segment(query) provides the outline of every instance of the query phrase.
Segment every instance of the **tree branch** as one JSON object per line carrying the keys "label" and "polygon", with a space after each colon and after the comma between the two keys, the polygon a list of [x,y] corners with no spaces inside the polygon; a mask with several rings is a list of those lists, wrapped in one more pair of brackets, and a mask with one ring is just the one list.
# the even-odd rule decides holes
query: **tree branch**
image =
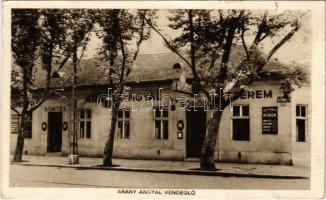
{"label": "tree branch", "polygon": [[12,106],[11,105],[11,110],[15,111],[14,112],[20,116],[21,114],[17,109]]}
{"label": "tree branch", "polygon": [[230,58],[232,43],[233,45],[233,40],[235,36],[235,32],[238,27],[238,23],[244,12],[245,11],[241,11],[238,17],[232,17],[228,23],[228,29],[225,43],[223,47],[223,53],[221,63],[220,71],[217,76],[219,83],[223,83],[225,81],[227,73],[228,67],[228,63]]}
{"label": "tree branch", "polygon": [[192,10],[188,10],[188,11],[186,10],[188,15],[189,29],[190,39],[189,37],[190,43],[191,60],[191,67],[195,69],[196,67],[196,56],[195,58],[196,53],[194,36],[194,30],[193,19]]}
{"label": "tree branch", "polygon": [[242,27],[241,38],[242,42],[246,55],[247,60],[251,59],[250,58],[250,57],[247,46],[245,42],[244,34],[245,32],[244,24]]}
{"label": "tree branch", "polygon": [[12,90],[17,93],[21,96],[24,96],[22,92],[12,86],[11,85],[11,90]]}
{"label": "tree branch", "polygon": [[44,92],[40,100],[35,104],[28,109],[29,112],[32,112],[41,106],[44,102],[46,100],[52,95],[53,91],[51,93],[50,88],[47,88],[47,92],[45,94]]}
{"label": "tree branch", "polygon": [[218,13],[219,11],[219,17],[221,22],[223,23],[224,21],[223,14],[221,10],[219,8]]}
{"label": "tree branch", "polygon": [[47,79],[46,87],[43,90],[42,96],[40,100],[34,105],[29,108],[28,111],[31,112],[38,108],[40,106],[41,106],[44,101],[50,96],[49,91],[50,83],[51,79],[50,81],[51,77],[50,79],[51,76],[48,76]]}
{"label": "tree branch", "polygon": [[[49,52],[48,56],[51,57],[49,63],[48,61],[44,64],[48,65],[46,67],[47,76],[46,74],[46,81],[45,88],[43,90],[41,100],[38,102],[27,110],[31,112],[36,109],[44,102],[48,95],[49,91],[49,89],[51,81],[52,64],[53,54],[53,48],[54,46],[52,40],[49,46]],[[34,109],[31,109],[32,108]]]}
{"label": "tree branch", "polygon": [[84,53],[86,49],[87,43],[88,45],[88,40],[90,36],[91,31],[89,30],[88,29],[87,38],[86,36],[85,41],[82,49],[81,54],[77,62],[77,66],[78,66],[81,60],[81,59],[84,55]]}
{"label": "tree branch", "polygon": [[[146,16],[143,16],[147,24],[162,38],[167,46],[168,46],[168,48],[179,56],[185,63],[191,67],[191,63],[183,56],[174,48],[173,47],[168,40],[164,37],[162,33],[159,32],[161,31],[158,31],[154,25],[150,22],[151,21],[147,19]],[[141,14],[139,15],[143,15],[139,10],[137,11]]]}
{"label": "tree branch", "polygon": [[[57,72],[59,72],[63,67],[69,59],[71,55],[73,52],[73,48],[69,48],[71,49],[67,48],[69,49],[67,53],[67,55],[65,55],[65,57],[59,65],[58,68]],[[86,41],[83,47],[81,55],[79,59],[78,63],[78,65],[81,59],[84,54],[85,49],[86,50],[87,43]],[[90,29],[88,33],[87,40],[90,36]],[[79,46],[82,42],[83,40],[82,40],[76,45]]]}
{"label": "tree branch", "polygon": [[124,75],[126,63],[126,55],[124,47],[124,42],[122,36],[120,24],[118,21],[117,25],[118,25],[117,29],[118,27],[118,33],[119,41],[121,49],[122,59],[122,67],[120,77],[119,83],[120,85],[119,94],[122,94],[123,90],[124,79],[125,73]]}
{"label": "tree branch", "polygon": [[57,73],[58,72],[63,68],[63,67],[69,59],[72,53],[72,50],[71,53],[70,51],[62,61],[58,67]]}
{"label": "tree branch", "polygon": [[258,30],[254,40],[253,41],[252,45],[251,45],[250,49],[252,49],[259,44],[262,40],[261,41],[261,36],[264,32],[264,28],[268,25],[266,25],[267,21],[266,23],[267,17],[267,12],[265,12],[263,18],[261,22],[258,26]]}
{"label": "tree branch", "polygon": [[215,51],[214,50],[211,56],[211,60],[209,68],[209,71],[213,68],[217,59],[217,55]]}
{"label": "tree branch", "polygon": [[[135,61],[137,57],[140,50],[140,45],[142,42],[144,38],[144,30],[145,24],[146,10],[144,10],[144,12],[141,16],[142,21],[141,24],[140,37],[136,44],[136,49],[135,53],[133,57],[133,62]],[[141,12],[140,10],[139,12]]]}
{"label": "tree branch", "polygon": [[269,53],[267,57],[265,62],[267,62],[275,53],[282,45],[290,39],[291,39],[294,34],[299,30],[300,26],[299,26],[297,21],[294,23],[296,23],[295,28],[291,30],[288,34],[284,36],[284,38],[277,43],[272,49]]}
{"label": "tree branch", "polygon": [[188,60],[177,51],[163,35],[160,31],[158,31],[154,25],[138,10],[139,14],[143,16],[147,24],[161,37],[167,46],[171,51],[175,53],[191,68],[193,76],[198,85],[203,93],[210,99],[210,95],[209,93],[203,86],[200,82],[200,79],[198,75],[196,70]]}

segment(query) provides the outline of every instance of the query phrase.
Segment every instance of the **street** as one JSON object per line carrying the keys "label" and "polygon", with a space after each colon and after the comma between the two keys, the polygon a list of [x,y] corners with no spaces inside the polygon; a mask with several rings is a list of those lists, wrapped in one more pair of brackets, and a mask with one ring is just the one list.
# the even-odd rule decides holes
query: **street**
{"label": "street", "polygon": [[310,189],[310,179],[270,179],[264,178],[230,177],[191,175],[165,174],[161,173],[139,172],[114,171],[106,170],[65,168],[57,167],[35,166],[26,166],[14,164],[10,164],[10,174],[9,185],[12,187],[93,187],[126,188],[173,188],[196,189]]}

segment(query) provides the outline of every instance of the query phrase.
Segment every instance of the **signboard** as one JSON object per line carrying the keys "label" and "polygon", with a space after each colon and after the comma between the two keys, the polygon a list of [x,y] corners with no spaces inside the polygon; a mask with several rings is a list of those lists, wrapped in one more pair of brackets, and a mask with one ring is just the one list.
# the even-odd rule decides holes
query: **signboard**
{"label": "signboard", "polygon": [[[127,101],[156,101],[161,100],[161,95],[159,92],[149,91],[151,92],[147,92],[125,93],[121,95],[121,99],[123,99]],[[106,103],[108,102],[107,98],[102,98],[99,97],[103,97],[104,97],[103,94],[91,94],[93,95],[89,95],[85,96],[85,103],[97,103],[98,99],[101,98],[100,99],[101,101],[101,103]],[[107,96],[108,95],[104,96],[107,97]],[[107,106],[108,105],[104,106],[107,107]]]}
{"label": "signboard", "polygon": [[277,103],[280,103],[281,106],[286,106],[286,103],[290,103],[291,102],[291,98],[285,98],[281,96],[279,97],[277,97]]}
{"label": "signboard", "polygon": [[44,106],[44,111],[47,112],[60,112],[67,111],[67,107],[63,105],[61,106]]}
{"label": "signboard", "polygon": [[262,133],[265,134],[277,134],[278,132],[278,118],[277,107],[263,107],[262,110]]}
{"label": "signboard", "polygon": [[12,114],[11,119],[11,133],[14,134],[18,134],[19,132],[19,116],[16,114]]}
{"label": "signboard", "polygon": [[173,90],[184,93],[188,94],[192,94],[192,86],[189,84],[185,82],[178,81],[174,81],[172,88],[173,86]]}

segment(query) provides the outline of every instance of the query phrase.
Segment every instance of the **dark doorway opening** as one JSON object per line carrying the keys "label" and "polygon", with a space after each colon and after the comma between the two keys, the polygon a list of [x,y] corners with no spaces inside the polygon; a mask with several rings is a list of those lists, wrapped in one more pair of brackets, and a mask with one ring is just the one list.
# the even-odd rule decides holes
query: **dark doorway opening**
{"label": "dark doorway opening", "polygon": [[62,140],[62,112],[49,112],[48,115],[48,128],[47,147],[47,152],[61,152]]}
{"label": "dark doorway opening", "polygon": [[198,108],[194,109],[189,107],[187,112],[186,110],[187,130],[186,128],[187,133],[186,138],[186,157],[199,157],[206,132],[206,128],[207,112],[203,109],[205,108]]}

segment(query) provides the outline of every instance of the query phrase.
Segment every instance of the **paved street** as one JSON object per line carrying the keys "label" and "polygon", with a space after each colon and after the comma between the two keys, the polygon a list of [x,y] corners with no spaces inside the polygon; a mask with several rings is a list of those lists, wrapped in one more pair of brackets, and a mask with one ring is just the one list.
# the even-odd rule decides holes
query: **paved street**
{"label": "paved street", "polygon": [[64,167],[72,168],[91,169],[113,170],[126,171],[158,172],[162,172],[178,174],[192,174],[207,175],[230,176],[237,176],[267,178],[310,178],[310,171],[309,166],[272,165],[254,164],[226,163],[221,163],[223,162],[216,163],[217,171],[205,171],[199,170],[199,161],[174,161],[152,160],[117,159],[113,160],[115,167],[102,167],[103,158],[85,157],[80,157],[80,164],[70,165],[69,164],[66,156],[24,156],[24,162],[15,164],[31,166],[41,166]]}
{"label": "paved street", "polygon": [[32,187],[115,187],[120,188],[125,187],[142,188],[185,188],[189,189],[193,188],[202,189],[283,189],[309,189],[310,185],[310,179],[271,179],[263,178],[241,177],[227,177],[213,176],[191,175],[168,174],[144,172],[118,171],[91,169],[69,168],[42,166],[31,166],[11,164],[10,169],[10,186],[23,187],[31,186]]}

